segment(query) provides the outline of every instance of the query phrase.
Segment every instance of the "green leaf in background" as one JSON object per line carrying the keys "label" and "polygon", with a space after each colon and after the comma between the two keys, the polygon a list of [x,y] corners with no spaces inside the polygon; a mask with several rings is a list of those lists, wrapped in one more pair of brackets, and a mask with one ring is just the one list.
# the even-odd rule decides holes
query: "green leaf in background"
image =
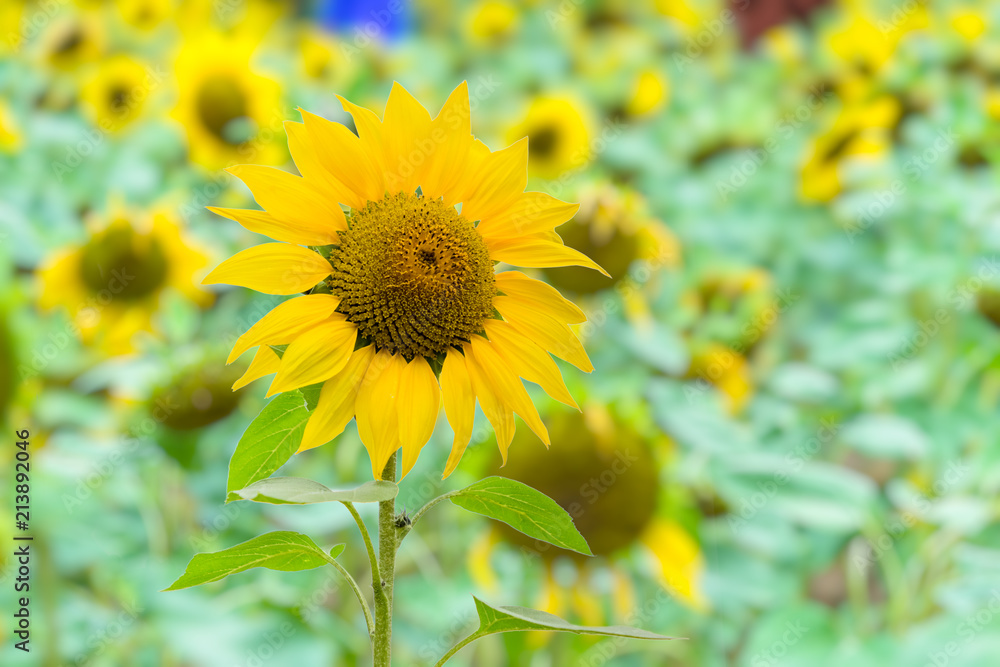
{"label": "green leaf in background", "polygon": [[235,492],[269,476],[284,464],[294,453],[301,442],[307,420],[310,416],[301,393],[294,391],[281,394],[274,398],[251,423],[242,436],[230,461],[226,503],[241,499]]}
{"label": "green leaf in background", "polygon": [[177,590],[220,580],[232,574],[259,567],[283,571],[298,571],[311,569],[330,563],[330,558],[308,537],[299,533],[287,531],[278,531],[262,535],[220,552],[196,554],[189,563],[183,575],[165,590]]}
{"label": "green leaf in background", "polygon": [[538,610],[515,606],[494,607],[474,597],[480,624],[477,630],[454,646],[434,667],[439,667],[443,665],[462,648],[478,638],[499,633],[537,630],[546,631],[568,632],[575,634],[598,635],[649,640],[669,640],[674,638],[627,626],[583,626],[572,624],[557,616]]}
{"label": "green leaf in background", "polygon": [[329,551],[330,557],[335,559],[341,555],[345,549],[346,545],[344,544],[339,544],[332,547]]}
{"label": "green leaf in background", "polygon": [[542,611],[516,606],[494,607],[474,597],[481,626],[476,632],[479,636],[504,632],[535,630],[544,630],[566,632],[578,634],[602,635],[651,640],[669,640],[674,638],[627,626],[583,626],[572,624],[557,616]]}
{"label": "green leaf in background", "polygon": [[553,500],[540,492],[520,482],[502,477],[493,476],[484,479],[449,496],[451,502],[463,508],[503,522],[526,535],[565,549],[588,555],[593,555],[586,541],[576,528],[569,514]]}
{"label": "green leaf in background", "polygon": [[326,502],[346,502],[363,503],[387,501],[395,497],[399,492],[396,483],[380,480],[367,482],[353,489],[333,490],[320,483],[310,479],[293,477],[273,477],[258,481],[234,493],[243,499],[272,504],[306,504]]}

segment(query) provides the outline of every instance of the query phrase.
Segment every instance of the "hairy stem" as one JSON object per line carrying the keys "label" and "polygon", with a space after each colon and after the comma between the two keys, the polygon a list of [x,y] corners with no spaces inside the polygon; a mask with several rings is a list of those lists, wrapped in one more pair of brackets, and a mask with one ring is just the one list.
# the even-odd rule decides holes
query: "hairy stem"
{"label": "hairy stem", "polygon": [[[373,572],[373,586],[375,601],[375,631],[373,641],[374,667],[390,667],[391,653],[392,619],[393,588],[397,535],[394,498],[379,503],[379,514],[378,525],[379,529],[378,572]],[[382,472],[381,478],[395,483],[397,454],[393,452]]]}

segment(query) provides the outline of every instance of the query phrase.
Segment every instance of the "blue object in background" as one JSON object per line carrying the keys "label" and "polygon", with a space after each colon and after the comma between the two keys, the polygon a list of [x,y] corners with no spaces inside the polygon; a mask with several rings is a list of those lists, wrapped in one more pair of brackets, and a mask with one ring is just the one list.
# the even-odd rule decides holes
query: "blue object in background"
{"label": "blue object in background", "polygon": [[409,32],[411,21],[410,3],[404,0],[317,0],[314,18],[322,25],[336,32],[352,34],[359,30],[368,37],[385,42],[392,42]]}

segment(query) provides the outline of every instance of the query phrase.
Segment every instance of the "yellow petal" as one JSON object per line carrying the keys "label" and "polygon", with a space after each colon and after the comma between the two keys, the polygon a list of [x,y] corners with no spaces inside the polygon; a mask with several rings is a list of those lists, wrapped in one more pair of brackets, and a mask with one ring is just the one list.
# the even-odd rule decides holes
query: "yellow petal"
{"label": "yellow petal", "polygon": [[400,355],[394,355],[384,350],[377,353],[369,365],[356,399],[356,416],[359,435],[368,452],[372,464],[373,478],[379,479],[389,458],[400,446],[398,434],[398,412],[396,407],[400,375],[406,364],[405,359]]}
{"label": "yellow petal", "polygon": [[277,168],[257,165],[235,165],[226,170],[244,182],[253,193],[255,201],[270,214],[293,228],[326,233],[330,240],[319,245],[336,242],[336,230],[347,230],[345,215],[339,205],[303,178]]}
{"label": "yellow petal", "polygon": [[339,297],[323,294],[301,296],[285,301],[275,307],[238,338],[226,363],[231,363],[251,347],[263,344],[281,345],[289,343],[315,325],[332,316],[340,301]]}
{"label": "yellow petal", "polygon": [[339,181],[327,170],[323,167],[315,150],[311,136],[303,123],[285,121],[284,125],[288,139],[289,151],[298,170],[311,186],[318,190],[333,202],[349,205],[351,201],[356,201],[357,197],[348,187]]}
{"label": "yellow petal", "polygon": [[572,364],[585,372],[591,372],[594,368],[582,345],[567,324],[560,322],[552,317],[523,303],[513,297],[499,296],[494,299],[494,306],[513,327],[550,353]]}
{"label": "yellow petal", "polygon": [[548,433],[519,377],[511,369],[492,343],[481,336],[472,336],[471,346],[476,362],[483,373],[485,380],[489,382],[499,400],[512,408],[514,412],[520,415],[547,447],[550,443]]}
{"label": "yellow petal", "polygon": [[596,270],[610,278],[610,274],[584,254],[559,242],[550,239],[533,237],[492,239],[484,237],[493,260],[507,263],[516,266],[536,268],[548,267],[581,266]]}
{"label": "yellow petal", "polygon": [[353,352],[346,366],[339,372],[324,383],[316,406],[307,423],[301,444],[297,453],[320,446],[339,436],[347,425],[355,415],[355,402],[363,379],[370,363],[375,354],[373,345],[368,345]]}
{"label": "yellow petal", "polygon": [[447,478],[456,468],[470,440],[473,428],[475,415],[475,396],[464,357],[461,352],[449,347],[440,376],[440,383],[446,415],[454,433],[453,444],[442,479]]}
{"label": "yellow petal", "polygon": [[407,91],[398,82],[394,82],[386,106],[383,128],[383,137],[385,156],[387,187],[390,191],[412,192],[421,184],[424,166],[441,143],[436,138],[444,139],[444,135],[431,135],[431,119],[426,109]]}
{"label": "yellow petal", "polygon": [[519,271],[505,271],[495,275],[496,286],[498,290],[506,295],[529,303],[535,308],[550,315],[555,319],[569,323],[581,323],[587,320],[585,313],[573,303],[565,298],[553,287],[541,281],[529,277]]}
{"label": "yellow petal", "polygon": [[301,110],[305,125],[312,139],[315,151],[321,164],[337,181],[343,183],[353,195],[347,203],[351,208],[362,208],[366,201],[382,199],[385,191],[382,175],[360,139],[345,126]]}
{"label": "yellow petal", "polygon": [[316,252],[303,247],[284,243],[267,243],[251,247],[236,254],[223,262],[206,276],[202,284],[227,284],[250,288],[266,294],[285,295],[299,293],[314,287],[331,273],[330,263]]}
{"label": "yellow petal", "polygon": [[362,146],[372,163],[373,168],[380,174],[384,175],[386,171],[384,156],[384,136],[383,123],[373,111],[357,105],[338,95],[338,99],[344,108],[352,117]]}
{"label": "yellow petal", "polygon": [[327,380],[344,368],[351,356],[357,335],[357,325],[343,320],[331,319],[314,327],[301,335],[287,347],[282,358],[280,367],[266,396],[288,391]]}
{"label": "yellow petal", "polygon": [[424,195],[433,198],[441,197],[448,206],[454,205],[461,201],[462,189],[466,176],[466,165],[469,152],[473,144],[473,137],[471,133],[471,113],[467,82],[462,81],[450,95],[439,113],[431,123],[430,135],[436,146],[425,168],[421,189]]}
{"label": "yellow petal", "polygon": [[399,437],[403,452],[402,471],[401,478],[405,476],[415,463],[421,450],[433,432],[440,403],[440,388],[435,374],[425,359],[418,356],[408,363],[400,375],[399,388],[400,399],[397,403],[399,426]]}
{"label": "yellow petal", "polygon": [[704,569],[704,560],[697,542],[681,527],[673,521],[657,519],[650,523],[641,539],[653,553],[661,567],[661,575],[664,585],[685,602],[696,609],[706,609],[707,602],[701,589],[701,580]]}
{"label": "yellow petal", "polygon": [[247,209],[234,209],[214,207],[206,207],[211,211],[219,215],[239,223],[249,231],[267,236],[273,239],[291,244],[308,245],[325,245],[339,243],[339,238],[333,227],[316,225],[311,228],[307,228],[298,224],[279,219],[267,212]]}
{"label": "yellow petal", "polygon": [[260,378],[277,372],[280,364],[280,360],[276,353],[268,346],[262,345],[258,349],[250,365],[245,372],[233,385],[232,389],[235,391]]}
{"label": "yellow petal", "polygon": [[476,183],[471,193],[463,200],[462,215],[469,221],[483,220],[498,214],[510,206],[523,192],[527,184],[527,138],[523,138],[507,148],[487,154],[470,176]]}
{"label": "yellow petal", "polygon": [[484,237],[498,238],[507,237],[516,237],[549,231],[573,218],[581,205],[563,202],[545,193],[539,192],[524,192],[508,207],[494,215],[481,219],[477,229]]}
{"label": "yellow petal", "polygon": [[579,409],[564,382],[558,367],[548,354],[531,340],[519,333],[507,322],[491,319],[483,322],[486,334],[508,364],[518,375],[531,382],[538,384],[550,397],[574,408]]}
{"label": "yellow petal", "polygon": [[[493,426],[504,466],[506,463],[507,453],[513,437],[515,426],[512,408],[501,401],[494,391],[484,371],[474,356],[470,345],[466,343],[463,347],[465,360],[472,388],[475,393],[484,414]],[[472,338],[482,338],[476,335]]]}

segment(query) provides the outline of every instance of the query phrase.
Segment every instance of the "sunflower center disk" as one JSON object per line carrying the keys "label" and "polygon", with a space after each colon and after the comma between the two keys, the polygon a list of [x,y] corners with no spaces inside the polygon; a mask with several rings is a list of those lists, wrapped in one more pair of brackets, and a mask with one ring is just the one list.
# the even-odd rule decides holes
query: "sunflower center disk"
{"label": "sunflower center disk", "polygon": [[402,354],[408,361],[416,356],[433,358],[482,331],[482,322],[493,314],[493,297],[496,292],[492,262],[483,240],[470,223],[441,201],[407,193],[398,193],[367,203],[364,209],[354,211],[349,230],[341,233],[341,242],[329,255],[333,271],[330,278],[331,292],[342,299],[338,310],[358,326],[359,336],[374,343],[377,349]]}

